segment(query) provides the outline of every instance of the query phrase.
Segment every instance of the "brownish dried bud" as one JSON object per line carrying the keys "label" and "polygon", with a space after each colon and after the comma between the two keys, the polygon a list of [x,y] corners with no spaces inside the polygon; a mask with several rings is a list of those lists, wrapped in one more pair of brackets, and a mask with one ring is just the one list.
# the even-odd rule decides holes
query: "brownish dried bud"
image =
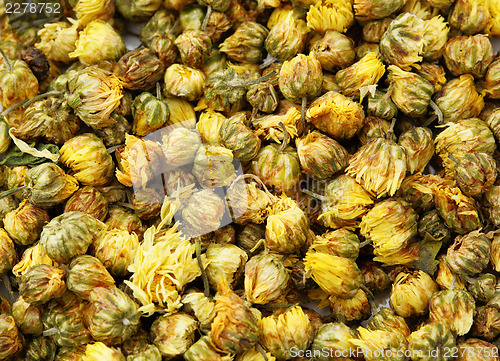
{"label": "brownish dried bud", "polygon": [[38,336],[42,334],[43,330],[43,326],[41,316],[41,312],[39,308],[27,302],[20,296],[12,305],[12,316],[15,320],[16,324],[20,331],[24,334],[28,334]]}
{"label": "brownish dried bud", "polygon": [[3,221],[5,230],[7,231],[14,242],[23,245],[29,245],[35,242],[39,237],[42,231],[42,228],[51,220],[46,210],[34,206],[26,199],[21,203],[17,209],[6,214]]}
{"label": "brownish dried bud", "polygon": [[22,276],[19,292],[25,301],[36,306],[47,302],[53,298],[59,297],[66,291],[66,285],[64,279],[66,275],[65,268],[41,264],[43,265],[36,265],[28,269]]}
{"label": "brownish dried bud", "polygon": [[488,37],[484,35],[481,34],[473,36],[460,36],[451,38],[446,44],[444,55],[445,62],[448,69],[453,75],[458,76],[464,74],[471,74],[476,78],[482,78],[486,73],[488,67],[493,60],[494,57],[492,45]]}
{"label": "brownish dried bud", "polygon": [[182,60],[185,65],[195,68],[200,68],[202,64],[208,60],[212,49],[212,43],[209,36],[204,32],[200,30],[186,30],[178,36],[174,42],[178,49]]}
{"label": "brownish dried bud", "polygon": [[323,36],[314,42],[310,48],[310,52],[321,64],[324,71],[333,71],[338,68],[342,69],[354,64],[356,54],[354,48],[354,41],[350,38],[336,31],[327,31]]}
{"label": "brownish dried bud", "polygon": [[163,199],[154,188],[143,188],[135,191],[132,198],[132,206],[138,216],[142,219],[146,220],[155,218],[159,215],[163,203]]}
{"label": "brownish dried bud", "polygon": [[66,283],[69,290],[84,299],[88,299],[91,291],[96,287],[114,287],[115,281],[100,261],[96,258],[89,255],[83,255],[74,258],[70,264]]}
{"label": "brownish dried bud", "polygon": [[457,0],[455,3],[453,8],[450,13],[448,20],[451,26],[456,28],[466,34],[474,34],[479,32],[484,29],[490,20],[490,14],[487,0]]}
{"label": "brownish dried bud", "polygon": [[421,127],[416,127],[404,133],[399,137],[398,144],[406,150],[407,160],[407,168],[410,173],[423,172],[428,163],[434,155],[435,148],[431,131],[429,128]]}
{"label": "brownish dried bud", "polygon": [[151,88],[156,83],[162,79],[165,68],[163,62],[158,59],[153,51],[148,48],[143,48],[130,51],[120,58],[114,70],[115,75],[122,81],[124,87],[128,89],[145,91]]}
{"label": "brownish dried bud", "polygon": [[262,59],[262,53],[264,49],[264,42],[270,31],[264,26],[256,22],[248,21],[250,22],[245,22],[239,26],[231,36],[227,37],[225,41],[220,46],[220,51],[228,55],[233,60],[240,62],[259,63]]}

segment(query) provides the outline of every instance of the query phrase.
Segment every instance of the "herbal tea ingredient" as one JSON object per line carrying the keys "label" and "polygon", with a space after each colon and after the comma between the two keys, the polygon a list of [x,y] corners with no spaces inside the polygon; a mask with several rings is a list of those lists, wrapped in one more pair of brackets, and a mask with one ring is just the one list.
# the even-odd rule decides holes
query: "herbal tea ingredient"
{"label": "herbal tea ingredient", "polygon": [[[72,0],[61,2],[57,19],[39,14],[15,18],[7,3],[0,2],[0,274],[4,291],[0,297],[0,360],[218,361],[349,360],[499,360],[500,312],[500,184],[498,179],[500,127],[500,61],[494,45],[500,33],[500,0],[198,0]],[[127,45],[131,30],[141,41],[135,49]]]}

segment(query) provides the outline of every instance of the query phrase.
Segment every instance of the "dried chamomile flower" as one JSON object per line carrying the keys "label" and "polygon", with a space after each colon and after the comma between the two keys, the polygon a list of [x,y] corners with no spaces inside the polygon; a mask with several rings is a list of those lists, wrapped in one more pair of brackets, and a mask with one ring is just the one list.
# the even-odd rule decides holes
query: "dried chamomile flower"
{"label": "dried chamomile flower", "polygon": [[498,320],[500,316],[500,306],[499,308],[497,297],[495,297],[486,305],[478,308],[475,315],[474,320],[474,324],[471,332],[471,336],[480,337],[489,341],[493,341],[497,337],[500,332],[500,328],[498,326]]}
{"label": "dried chamomile flower", "polygon": [[434,155],[435,146],[432,137],[432,133],[430,129],[425,127],[416,127],[407,131],[399,136],[398,144],[406,150],[407,162],[407,168],[410,173],[413,174],[417,172],[423,172],[428,163]]}
{"label": "dried chamomile flower", "polygon": [[123,96],[122,86],[120,80],[115,76],[106,71],[94,66],[91,66],[78,71],[71,79],[68,84],[68,104],[75,110],[75,114],[88,125],[97,129],[105,127],[114,124],[116,121],[110,118],[112,112],[120,105],[120,101]]}
{"label": "dried chamomile flower", "polygon": [[171,113],[167,102],[156,97],[150,93],[144,92],[137,96],[131,105],[131,113],[134,120],[132,130],[133,133],[140,136],[145,136],[162,128],[169,122]]}
{"label": "dried chamomile flower", "polygon": [[456,163],[449,158],[448,153],[459,159],[471,152],[482,152],[492,154],[496,148],[495,138],[492,132],[489,128],[486,123],[476,118],[470,118],[447,124],[444,130],[439,133],[434,139],[436,147],[436,154],[440,156],[448,176],[452,175]]}
{"label": "dried chamomile flower", "polygon": [[114,14],[115,10],[115,6],[113,1],[107,0],[78,0],[76,4],[74,9],[76,13],[79,25],[85,26],[91,22],[96,19],[100,19],[106,21],[112,18]]}
{"label": "dried chamomile flower", "polygon": [[202,236],[203,235],[216,230],[220,227],[222,219],[225,213],[225,205],[223,200],[210,188],[195,193],[191,196],[182,211],[182,220],[181,229],[183,233],[190,237]]}
{"label": "dried chamomile flower", "polygon": [[[218,353],[211,344],[210,337],[206,336],[202,336],[199,340],[190,346],[183,356],[186,361],[196,361],[200,360],[221,361],[233,361],[233,355],[222,354]],[[258,350],[256,355],[259,355]]]}
{"label": "dried chamomile flower", "polygon": [[433,358],[445,360],[450,359],[447,355],[448,350],[455,349],[455,337],[451,330],[443,323],[435,322],[424,325],[417,330],[411,333],[409,340],[408,351],[414,354],[420,353],[425,356],[417,358],[420,360],[430,360]]}
{"label": "dried chamomile flower", "polygon": [[245,22],[238,27],[233,34],[226,38],[219,46],[221,52],[227,54],[232,60],[240,62],[258,63],[262,60],[265,40],[269,34],[269,30],[265,27],[257,22],[249,21],[250,22]]}
{"label": "dried chamomile flower", "polygon": [[261,317],[259,311],[252,308],[232,291],[229,287],[224,277],[218,285],[218,294],[215,298],[216,304],[216,317],[212,323],[210,335],[212,344],[217,351],[228,353],[240,353],[253,347],[259,340],[259,334],[262,334],[259,321]]}
{"label": "dried chamomile flower", "polygon": [[46,23],[43,28],[38,31],[38,36],[40,40],[35,44],[36,48],[41,49],[49,60],[66,63],[70,63],[73,59],[68,55],[77,49],[75,44],[78,39],[78,24],[72,18],[67,20],[71,23],[65,22],[60,22]]}
{"label": "dried chamomile flower", "polygon": [[17,327],[14,319],[12,316],[5,314],[0,314],[0,333],[3,335],[0,339],[0,358],[6,360],[15,354],[15,353],[23,348],[24,339],[22,335],[19,331]]}
{"label": "dried chamomile flower", "polygon": [[336,178],[327,184],[322,202],[322,213],[319,218],[327,226],[335,229],[345,227],[353,230],[359,223],[362,216],[367,212],[369,207],[373,204],[370,194],[352,178],[346,175],[341,175]]}
{"label": "dried chamomile flower", "polygon": [[210,244],[206,252],[206,258],[209,263],[206,269],[206,273],[210,284],[213,289],[217,289],[217,286],[220,282],[221,278],[225,278],[228,284],[234,286],[243,272],[248,256],[245,251],[232,244],[220,245],[222,244]]}
{"label": "dried chamomile flower", "polygon": [[27,302],[20,295],[12,305],[12,316],[14,319],[19,330],[24,334],[26,334],[38,336],[42,334],[43,330],[43,326],[41,316],[41,312],[39,308]]}
{"label": "dried chamomile flower", "polygon": [[20,296],[27,302],[36,306],[45,303],[54,298],[60,297],[66,290],[66,284],[65,282],[66,272],[64,268],[56,266],[44,265],[34,265],[30,268],[22,275],[19,290]]}
{"label": "dried chamomile flower", "polygon": [[333,71],[339,68],[343,69],[353,64],[354,63],[356,54],[354,48],[354,41],[345,35],[337,31],[329,30],[320,38],[313,42],[309,49],[311,55],[314,54],[314,56],[321,64],[324,71]]}
{"label": "dried chamomile flower", "polygon": [[51,338],[40,336],[29,340],[25,348],[26,352],[25,360],[27,361],[50,360],[54,360],[56,355],[57,347],[53,340]]}
{"label": "dried chamomile flower", "polygon": [[316,131],[314,131],[302,138],[297,138],[296,142],[297,152],[302,169],[305,173],[313,175],[317,179],[326,179],[330,178],[337,172],[347,166],[349,156],[347,152],[341,145],[331,138]]}
{"label": "dried chamomile flower", "polygon": [[90,303],[84,315],[85,321],[94,340],[110,345],[117,345],[122,343],[137,331],[141,314],[138,310],[138,305],[126,294],[114,286],[108,287],[94,287],[90,292],[88,298]]}
{"label": "dried chamomile flower", "polygon": [[395,314],[390,308],[382,307],[372,318],[367,325],[367,329],[373,331],[377,330],[393,332],[400,334],[405,340],[409,338],[410,334],[410,329],[407,324],[404,318]]}
{"label": "dried chamomile flower", "polygon": [[429,103],[434,92],[434,88],[432,84],[419,75],[414,73],[405,71],[394,65],[390,65],[388,68],[389,71],[388,80],[392,82],[393,86],[391,98],[400,111],[412,117],[416,117],[424,114],[427,110]]}
{"label": "dried chamomile flower", "polygon": [[362,327],[357,327],[357,337],[351,339],[351,343],[361,349],[364,355],[364,358],[368,361],[375,361],[380,360],[380,356],[381,349],[394,355],[391,359],[395,361],[403,361],[405,358],[404,354],[406,350],[406,342],[402,339],[402,335],[397,333],[392,330],[388,331],[384,330],[369,330]]}
{"label": "dried chamomile flower", "polygon": [[90,343],[86,345],[84,360],[87,361],[98,361],[102,360],[117,361],[124,361],[126,360],[124,356],[119,349],[111,347],[106,346],[103,342],[96,342],[91,344]]}
{"label": "dried chamomile flower", "polygon": [[441,92],[443,85],[447,83],[444,67],[436,63],[423,62],[419,64],[421,69],[415,69],[415,72],[423,78],[428,81],[434,86],[435,94]]}
{"label": "dried chamomile flower", "polygon": [[322,0],[313,5],[312,5],[307,13],[307,26],[312,29],[320,33],[324,33],[330,30],[336,31],[344,33],[351,25],[354,19],[354,15],[351,2],[344,0]]}
{"label": "dried chamomile flower", "polygon": [[96,287],[114,287],[115,281],[100,261],[95,257],[88,255],[82,255],[74,258],[70,264],[66,282],[68,290],[84,299],[89,299],[90,292]]}
{"label": "dried chamomile flower", "polygon": [[68,212],[54,218],[44,227],[40,237],[40,242],[51,259],[60,263],[67,263],[75,256],[85,254],[88,248],[106,227],[106,225],[100,221],[85,213],[77,211]]}
{"label": "dried chamomile flower", "polygon": [[387,265],[404,264],[410,264],[413,262],[415,255],[411,253],[405,254],[417,233],[417,222],[418,216],[411,206],[406,202],[399,198],[395,198],[380,202],[364,215],[360,225],[362,235],[373,242],[375,260]]}
{"label": "dried chamomile flower", "polygon": [[201,145],[198,149],[194,160],[193,173],[202,187],[206,188],[230,185],[235,177],[235,173],[236,171],[232,162],[233,160],[233,155],[232,151],[222,146],[214,145]]}
{"label": "dried chamomile flower", "polygon": [[450,25],[464,33],[470,35],[475,34],[483,30],[490,21],[489,2],[485,0],[457,0],[454,5],[449,15],[448,20]]}
{"label": "dried chamomile flower", "polygon": [[500,60],[495,60],[490,64],[486,73],[485,80],[485,88],[484,92],[489,97],[493,99],[500,99]]}
{"label": "dried chamomile flower", "polygon": [[369,318],[371,314],[371,306],[368,300],[367,295],[363,290],[359,289],[355,296],[351,298],[347,299],[335,296],[331,296],[328,298],[332,312],[331,316],[335,318],[344,322],[349,322],[365,320]]}
{"label": "dried chamomile flower", "polygon": [[391,140],[382,138],[375,138],[367,144],[360,147],[350,160],[349,165],[346,170],[346,174],[352,177],[366,189],[378,198],[387,195],[394,195],[399,188],[404,178],[407,169],[406,150]]}
{"label": "dried chamomile flower", "polygon": [[134,22],[142,22],[150,19],[153,14],[160,8],[162,4],[162,0],[146,0],[140,1],[120,0],[115,2],[115,5],[117,9],[123,17]]}
{"label": "dried chamomile flower", "polygon": [[114,73],[122,82],[124,88],[134,90],[141,90],[145,91],[152,88],[153,85],[162,79],[165,68],[164,64],[157,57],[153,51],[148,48],[143,48],[130,51],[121,57],[116,66]]}
{"label": "dried chamomile flower", "polygon": [[441,287],[439,288],[443,289],[466,290],[466,284],[464,280],[456,275],[451,268],[445,255],[443,254],[438,258],[439,262],[438,269],[436,275],[436,283]]}
{"label": "dried chamomile flower", "polygon": [[[477,301],[486,303],[495,295],[496,291],[497,280],[494,274],[488,273],[479,275],[471,284],[470,282],[468,289],[470,293]],[[490,258],[491,260],[491,253]]]}
{"label": "dried chamomile flower", "polygon": [[291,357],[294,349],[303,350],[307,349],[312,341],[314,336],[313,328],[310,319],[300,306],[297,306],[287,309],[283,312],[278,312],[270,316],[262,318],[259,322],[259,327],[260,335],[259,340],[260,344],[279,360],[285,360]]}
{"label": "dried chamomile flower", "polygon": [[444,85],[441,91],[436,95],[435,102],[438,107],[441,111],[445,122],[475,117],[479,115],[484,106],[483,96],[477,92],[473,76],[469,74],[465,74],[451,80]]}
{"label": "dried chamomile flower", "polygon": [[370,52],[352,65],[336,73],[335,79],[343,94],[347,96],[352,96],[359,97],[360,88],[376,85],[385,72],[385,67],[379,58],[376,53]]}
{"label": "dried chamomile flower", "polygon": [[203,71],[181,64],[174,64],[169,66],[165,72],[164,80],[165,86],[165,95],[185,98],[190,101],[196,100],[203,94],[203,90],[206,77]]}
{"label": "dried chamomile flower", "polygon": [[[319,361],[326,361],[330,360],[329,355],[342,354],[348,354],[354,347],[350,340],[355,337],[355,332],[343,323],[339,322],[333,323],[323,323],[318,329],[311,345],[311,350],[314,354],[322,352],[323,354],[316,358]],[[327,349],[327,355],[323,353]]]}
{"label": "dried chamomile flower", "polygon": [[156,309],[154,302],[159,305],[158,309],[164,309],[170,314],[175,312],[182,306],[180,302],[180,295],[186,284],[192,281],[202,273],[194,256],[196,246],[188,240],[181,238],[175,227],[171,228],[158,239],[154,239],[155,228],[151,227],[145,232],[143,242],[138,246],[133,262],[127,269],[133,273],[129,281],[125,281],[126,285],[132,289],[134,297],[142,304],[141,311],[147,314],[153,314]]}
{"label": "dried chamomile flower", "polygon": [[6,109],[13,105],[25,100],[30,99],[37,95],[39,86],[38,81],[26,63],[21,60],[14,60],[10,61],[2,50],[3,61],[0,65],[0,103],[4,109]]}
{"label": "dried chamomile flower", "polygon": [[433,17],[425,22],[424,35],[424,41],[425,41],[422,53],[423,58],[427,61],[431,61],[438,60],[443,54],[448,39],[448,35],[449,29],[445,20],[442,16],[438,15]]}
{"label": "dried chamomile flower", "polygon": [[281,145],[274,143],[268,145],[262,148],[251,163],[251,172],[256,175],[269,187],[273,187],[280,192],[285,192],[297,185],[300,179],[300,167],[299,158],[296,149],[287,145],[288,139],[288,133],[285,128],[285,134]]}
{"label": "dried chamomile flower", "polygon": [[335,138],[344,139],[350,139],[360,130],[364,123],[365,119],[364,112],[362,106],[349,98],[335,91],[330,91],[313,101],[307,110],[306,115],[306,120],[312,124],[321,131]]}
{"label": "dried chamomile flower", "polygon": [[282,253],[294,253],[303,246],[307,239],[307,233],[309,229],[309,222],[307,216],[299,206],[297,202],[283,194],[269,209],[269,214],[267,218],[265,237],[265,247],[269,250]]}
{"label": "dried chamomile flower", "polygon": [[304,260],[306,270],[310,273],[312,278],[321,288],[325,292],[330,295],[345,298],[351,298],[355,296],[362,281],[361,273],[355,262],[349,259],[315,251],[308,251]]}
{"label": "dried chamomile flower", "polygon": [[42,231],[43,226],[49,222],[50,218],[48,214],[44,209],[33,206],[26,198],[19,206],[18,208],[6,214],[3,221],[5,230],[14,242],[21,245],[29,245],[34,243],[39,237]]}
{"label": "dried chamomile flower", "polygon": [[401,7],[401,12],[404,13],[406,12],[415,15],[423,20],[428,20],[437,15],[440,12],[436,9],[434,9],[432,5],[426,0],[408,0],[402,8]]}
{"label": "dried chamomile flower", "polygon": [[245,287],[245,295],[248,301],[257,304],[266,304],[279,298],[286,290],[288,286],[289,275],[282,261],[282,256],[276,253],[270,252],[264,252],[252,257],[247,263],[245,267],[245,277],[244,281]]}
{"label": "dried chamomile flower", "polygon": [[97,64],[105,60],[118,60],[126,51],[125,43],[119,34],[114,29],[111,25],[101,20],[92,20],[79,35],[77,42],[75,44],[76,48],[73,52],[69,53],[69,58],[78,58],[81,63],[85,65],[90,65]]}
{"label": "dried chamomile flower", "polygon": [[459,36],[451,38],[446,44],[444,55],[445,62],[448,69],[453,75],[458,76],[464,74],[471,74],[476,78],[480,78],[484,77],[488,68],[494,57],[491,43],[488,37],[481,34],[471,36]]}
{"label": "dried chamomile flower", "polygon": [[469,332],[470,328],[472,327],[475,308],[475,302],[471,295],[467,291],[459,290],[444,290],[434,294],[429,303],[429,320],[432,322],[436,322],[448,327],[454,333],[460,336],[464,335]]}
{"label": "dried chamomile flower", "polygon": [[224,120],[219,129],[220,141],[222,145],[232,151],[235,158],[242,162],[246,162],[252,160],[256,156],[260,149],[261,141],[251,128],[246,125],[247,119],[246,115],[243,113],[237,113],[231,117]]}
{"label": "dried chamomile flower", "polygon": [[422,54],[425,44],[425,40],[424,36],[425,30],[425,22],[419,18],[412,14],[407,13],[403,13],[393,20],[380,41],[380,49],[383,59],[390,64],[395,65],[404,70],[408,70],[415,64],[423,60]]}
{"label": "dried chamomile flower", "polygon": [[269,55],[279,61],[285,61],[290,59],[302,51],[305,45],[307,34],[309,30],[303,20],[294,18],[292,12],[291,12],[272,27],[264,43],[264,46]]}
{"label": "dried chamomile flower", "polygon": [[61,158],[61,162],[71,170],[71,174],[82,184],[96,186],[104,185],[109,183],[113,174],[114,168],[114,164],[110,155],[107,151],[101,139],[91,133],[86,133],[72,138],[66,142],[60,150]]}
{"label": "dried chamomile flower", "polygon": [[462,159],[457,159],[453,174],[455,180],[460,188],[467,196],[476,197],[485,193],[494,183],[497,177],[497,170],[496,163],[493,157],[487,153],[479,152],[466,153]]}
{"label": "dried chamomile flower", "polygon": [[451,269],[456,273],[460,275],[473,276],[484,270],[488,265],[490,256],[491,242],[488,236],[478,231],[474,231],[465,235],[456,237],[454,242],[448,249],[446,254],[448,263]]}
{"label": "dried chamomile flower", "polygon": [[385,18],[401,9],[406,1],[402,0],[399,0],[388,3],[388,2],[381,0],[354,0],[354,9],[356,20],[363,21],[381,19]]}
{"label": "dried chamomile flower", "polygon": [[411,317],[420,316],[426,313],[429,302],[433,294],[438,291],[438,286],[428,274],[420,270],[412,271],[404,270],[397,274],[392,287],[390,299],[390,303],[396,314],[402,317]]}
{"label": "dried chamomile flower", "polygon": [[[363,25],[362,35],[365,42],[374,43],[379,43],[383,35],[386,31],[394,18],[389,16],[390,17],[385,17],[379,20],[374,20],[366,21]],[[356,5],[355,8],[356,11]]]}
{"label": "dried chamomile flower", "polygon": [[85,186],[76,191],[65,203],[64,212],[79,211],[87,213],[100,221],[104,221],[108,214],[108,206],[109,202],[97,188],[90,186]]}

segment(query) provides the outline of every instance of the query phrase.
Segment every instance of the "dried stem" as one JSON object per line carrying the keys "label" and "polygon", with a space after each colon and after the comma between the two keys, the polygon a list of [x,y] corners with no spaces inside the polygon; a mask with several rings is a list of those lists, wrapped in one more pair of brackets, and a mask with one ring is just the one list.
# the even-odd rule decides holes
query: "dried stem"
{"label": "dried stem", "polygon": [[289,139],[289,135],[287,130],[286,129],[286,128],[282,122],[279,122],[279,126],[282,128],[283,134],[283,140],[280,148],[280,152],[284,152],[288,144]]}
{"label": "dried stem", "polygon": [[230,87],[245,87],[253,85],[258,84],[267,80],[276,74],[276,71],[273,70],[267,74],[260,77],[259,78],[247,81],[236,80],[228,81],[226,85]]}
{"label": "dried stem", "polygon": [[14,194],[27,190],[28,190],[28,187],[24,186],[20,186],[22,187],[19,187],[5,191],[0,193],[0,199],[1,199]]}
{"label": "dried stem", "polygon": [[199,237],[198,236],[195,242],[195,249],[197,261],[200,269],[204,286],[204,293],[205,297],[210,297],[210,288],[207,275],[206,274],[201,257],[201,242]]}
{"label": "dried stem", "polygon": [[12,65],[5,52],[1,49],[0,48],[0,53],[3,58],[4,61],[9,72],[12,72],[13,70],[13,69]]}
{"label": "dried stem", "polygon": [[2,114],[4,116],[8,115],[11,111],[21,106],[27,106],[38,100],[39,100],[45,97],[52,96],[59,96],[63,94],[62,92],[58,91],[52,91],[41,94],[40,94],[30,99],[27,99],[17,103],[4,110]]}
{"label": "dried stem", "polygon": [[305,115],[307,104],[307,98],[305,95],[302,99],[301,110],[301,114],[303,130],[303,134],[306,134],[306,128]]}
{"label": "dried stem", "polygon": [[268,358],[266,353],[260,344],[256,344],[256,348],[262,356],[263,357],[265,361],[268,361]]}
{"label": "dried stem", "polygon": [[207,11],[202,24],[201,30],[204,31],[205,31],[207,24],[212,12],[212,8],[213,7],[209,6],[207,7]]}

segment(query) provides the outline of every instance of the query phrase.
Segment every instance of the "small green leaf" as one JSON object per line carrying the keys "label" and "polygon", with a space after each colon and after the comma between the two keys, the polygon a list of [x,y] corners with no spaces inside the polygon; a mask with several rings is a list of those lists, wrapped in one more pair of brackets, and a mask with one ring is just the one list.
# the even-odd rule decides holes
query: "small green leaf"
{"label": "small green leaf", "polygon": [[[27,153],[22,152],[17,146],[13,146],[10,151],[6,152],[3,158],[0,162],[0,165],[15,166],[27,166],[32,167],[50,161],[48,158],[40,157],[36,157]],[[59,154],[59,149],[56,145],[52,144],[41,144],[35,145],[35,143],[32,143],[29,145],[39,151],[47,150],[54,154]]]}
{"label": "small green leaf", "polygon": [[436,259],[438,253],[442,246],[442,242],[427,238],[420,243],[419,256],[418,260],[414,261],[414,265],[416,268],[425,272],[432,276],[436,271],[437,267],[439,263]]}

